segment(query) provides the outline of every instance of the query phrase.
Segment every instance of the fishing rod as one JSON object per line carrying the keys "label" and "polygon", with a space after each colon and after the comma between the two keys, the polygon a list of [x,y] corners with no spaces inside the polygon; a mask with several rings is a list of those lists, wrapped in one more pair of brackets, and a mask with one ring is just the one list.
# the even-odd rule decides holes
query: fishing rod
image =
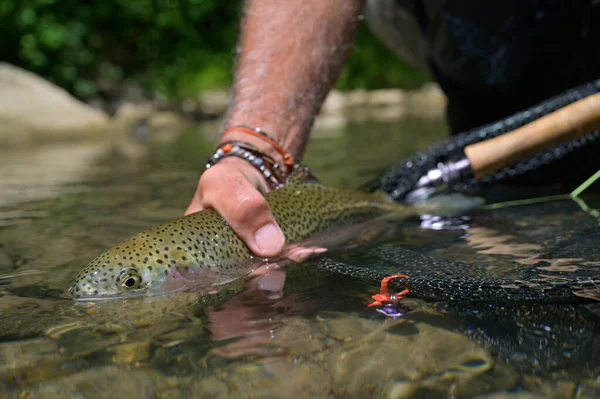
{"label": "fishing rod", "polygon": [[441,162],[421,176],[417,183],[403,198],[404,202],[411,204],[416,204],[438,193],[447,191],[454,184],[468,178],[474,177],[478,180],[537,153],[550,149],[566,142],[574,140],[592,132],[600,127],[600,93],[596,93],[565,106],[516,129],[502,135],[465,146],[463,150],[463,156],[451,161]]}

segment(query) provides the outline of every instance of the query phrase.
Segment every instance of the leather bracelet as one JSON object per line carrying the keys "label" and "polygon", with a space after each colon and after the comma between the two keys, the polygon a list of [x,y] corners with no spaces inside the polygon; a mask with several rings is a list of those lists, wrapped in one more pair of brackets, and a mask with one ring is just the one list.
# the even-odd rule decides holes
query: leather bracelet
{"label": "leather bracelet", "polygon": [[235,126],[227,129],[222,133],[221,137],[223,138],[230,133],[236,131],[245,133],[261,139],[269,143],[276,151],[282,155],[285,164],[287,168],[289,173],[293,171],[295,163],[293,156],[286,151],[269,135],[259,127],[252,128],[245,126]]}
{"label": "leather bracelet", "polygon": [[219,146],[215,152],[209,159],[206,165],[206,170],[213,166],[221,160],[231,156],[237,157],[247,161],[264,176],[271,189],[275,189],[281,187],[285,182],[286,175],[274,159],[269,156],[261,152],[254,146],[248,143],[241,141],[226,141]]}

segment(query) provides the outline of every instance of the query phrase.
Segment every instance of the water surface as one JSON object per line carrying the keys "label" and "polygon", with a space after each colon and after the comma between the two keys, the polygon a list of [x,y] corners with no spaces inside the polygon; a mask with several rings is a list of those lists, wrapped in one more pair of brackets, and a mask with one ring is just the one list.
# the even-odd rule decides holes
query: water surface
{"label": "water surface", "polygon": [[[404,302],[411,313],[392,321],[367,306],[377,286],[317,269],[310,261],[246,283],[246,291],[223,302],[189,293],[168,296],[114,301],[76,302],[64,298],[64,289],[89,260],[128,236],[181,215],[190,200],[203,164],[213,148],[211,128],[199,127],[184,133],[141,141],[133,137],[0,150],[0,395],[7,397],[117,397],[179,398],[200,397],[313,397],[317,398],[426,397],[596,397],[600,396],[598,305],[468,305],[425,302],[408,297]],[[571,202],[564,201],[525,207],[508,208],[450,220],[413,218],[378,245],[397,246],[440,258],[466,261],[494,269],[506,264],[545,267],[550,270],[597,266],[598,222]],[[352,124],[342,129],[318,131],[313,137],[305,161],[327,185],[355,187],[376,176],[383,168],[445,136],[445,129],[440,120],[407,118],[397,122]],[[283,292],[264,288],[284,280]],[[360,248],[347,256],[360,256]],[[600,203],[590,196],[590,206]]]}

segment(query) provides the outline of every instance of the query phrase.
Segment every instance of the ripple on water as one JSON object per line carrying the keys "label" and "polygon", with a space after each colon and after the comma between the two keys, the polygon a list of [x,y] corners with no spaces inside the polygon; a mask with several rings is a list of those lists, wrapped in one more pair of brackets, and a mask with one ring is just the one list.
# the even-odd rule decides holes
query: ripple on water
{"label": "ripple on water", "polygon": [[[597,360],[581,358],[580,353],[594,353],[594,331],[588,328],[570,336],[593,340],[569,340],[552,326],[584,324],[597,319],[597,315],[574,312],[586,322],[542,323],[529,329],[510,329],[532,318],[524,312],[511,320],[479,308],[457,310],[413,301],[412,311],[394,322],[365,307],[378,287],[344,277],[318,272],[306,265],[301,273],[287,271],[283,298],[250,290],[223,303],[206,303],[190,294],[77,304],[61,297],[62,291],[86,263],[108,247],[141,230],[178,216],[186,207],[200,172],[199,160],[205,159],[213,147],[196,131],[164,143],[150,143],[134,156],[109,143],[44,146],[0,153],[0,380],[0,394],[9,397],[173,397],[380,397],[491,397],[521,390],[518,395],[566,395],[574,392],[599,393]],[[447,224],[431,218],[422,226],[410,221],[386,245],[397,245],[436,256],[478,263],[498,272],[537,264],[547,273],[563,273],[597,266],[597,224],[570,204],[542,204],[535,207],[507,209],[491,214],[482,213]],[[326,184],[354,187],[375,176],[377,171],[443,136],[440,121],[411,120],[379,125],[350,125],[342,134],[320,135],[311,142],[306,160]],[[516,363],[530,364],[541,336],[548,347],[561,340],[565,363],[540,362],[554,367],[534,374],[506,361],[508,353],[524,357]],[[581,292],[581,296],[596,299],[596,292]],[[523,348],[514,346],[514,342],[528,342]],[[551,326],[551,333],[539,326]]]}

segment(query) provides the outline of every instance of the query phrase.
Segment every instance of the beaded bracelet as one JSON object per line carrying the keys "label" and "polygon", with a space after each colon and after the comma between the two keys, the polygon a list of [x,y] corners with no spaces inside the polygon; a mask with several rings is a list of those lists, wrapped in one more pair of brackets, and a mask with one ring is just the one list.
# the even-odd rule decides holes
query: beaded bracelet
{"label": "beaded bracelet", "polygon": [[219,146],[214,154],[209,159],[206,165],[206,170],[213,166],[219,161],[230,156],[234,156],[245,160],[258,170],[265,178],[272,190],[281,187],[285,181],[285,175],[275,160],[269,156],[261,152],[253,145],[240,141],[226,141]]}
{"label": "beaded bracelet", "polygon": [[223,138],[230,133],[237,131],[246,133],[263,140],[267,142],[272,145],[274,149],[282,155],[284,163],[287,167],[288,173],[294,170],[295,161],[292,155],[287,152],[269,135],[259,127],[255,128],[251,128],[246,126],[235,126],[227,129],[223,132],[221,137]]}

